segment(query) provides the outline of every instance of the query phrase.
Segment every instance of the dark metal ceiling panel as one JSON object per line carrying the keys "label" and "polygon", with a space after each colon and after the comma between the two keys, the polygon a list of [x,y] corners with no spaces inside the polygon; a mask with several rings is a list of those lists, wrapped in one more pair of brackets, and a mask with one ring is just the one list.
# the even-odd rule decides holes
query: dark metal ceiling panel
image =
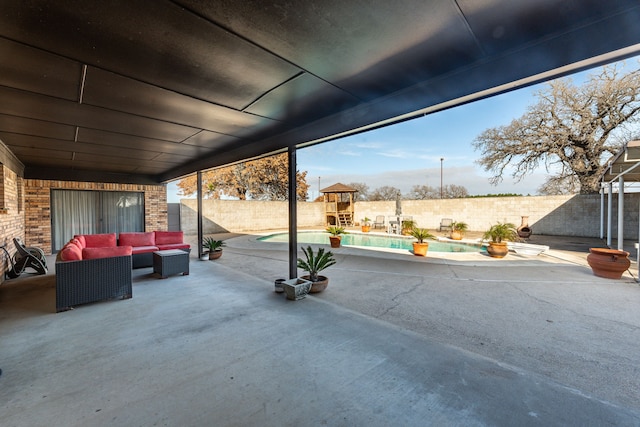
{"label": "dark metal ceiling panel", "polygon": [[[14,40],[25,41],[29,44],[87,64],[201,99],[238,109],[252,102],[260,95],[300,72],[295,66],[201,18],[167,0],[112,0],[107,2],[79,0],[51,1],[42,0],[25,2],[4,1],[2,7],[2,20],[0,35]],[[218,7],[234,8],[236,2],[218,2]]]}
{"label": "dark metal ceiling panel", "polygon": [[183,144],[193,146],[202,147],[208,149],[208,150],[217,149],[233,146],[239,143],[241,140],[232,136],[215,133],[213,132],[203,131],[183,141]]}
{"label": "dark metal ceiling panel", "polygon": [[80,128],[78,132],[78,141],[93,143],[116,148],[126,147],[149,151],[159,154],[167,154],[185,157],[185,161],[189,158],[197,157],[205,154],[209,152],[207,149],[182,143],[178,143],[146,138],[132,136],[123,134],[107,132],[93,129]]}
{"label": "dark metal ceiling panel", "polygon": [[0,113],[4,114],[85,127],[112,131],[132,135],[178,142],[184,140],[198,131],[194,128],[119,112],[64,100],[6,88],[0,86],[0,97],[3,101],[0,105]]}
{"label": "dark metal ceiling panel", "polygon": [[16,88],[75,101],[79,98],[82,65],[77,62],[73,61],[5,39],[0,38],[0,85]]}
{"label": "dark metal ceiling panel", "polygon": [[170,122],[177,123],[221,133],[240,136],[247,133],[249,129],[262,127],[271,124],[273,120],[207,102],[134,80],[98,69],[91,67],[87,70],[87,75],[83,99],[84,103]]}
{"label": "dark metal ceiling panel", "polygon": [[47,121],[38,120],[21,117],[0,114],[0,133],[11,133],[38,136],[66,140],[73,140],[76,128],[73,126],[60,124]]}
{"label": "dark metal ceiling panel", "polygon": [[258,45],[296,64],[302,69],[345,90],[363,100],[371,100],[378,96],[398,90],[444,71],[453,64],[458,66],[481,58],[482,54],[466,24],[455,2],[450,0],[409,0],[398,3],[385,0],[328,0],[321,2],[265,2],[258,0],[238,2],[231,8],[220,7],[220,2],[204,2],[197,0],[177,0],[177,2],[238,34],[242,34]]}

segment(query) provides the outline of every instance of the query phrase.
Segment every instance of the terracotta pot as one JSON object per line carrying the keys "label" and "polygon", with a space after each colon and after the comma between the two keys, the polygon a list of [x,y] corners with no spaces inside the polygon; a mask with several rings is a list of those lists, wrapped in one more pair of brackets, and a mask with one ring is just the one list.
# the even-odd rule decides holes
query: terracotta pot
{"label": "terracotta pot", "polygon": [[362,227],[361,225],[362,231],[363,232],[370,232],[370,230],[371,226],[369,225],[363,225]]}
{"label": "terracotta pot", "polygon": [[517,228],[517,233],[520,238],[529,238],[532,233],[532,229],[529,227],[528,222],[528,216],[522,216],[521,219],[521,223],[520,227]]}
{"label": "terracotta pot", "polygon": [[507,242],[490,242],[487,251],[491,257],[500,258],[505,257],[508,253],[508,249]]}
{"label": "terracotta pot", "polygon": [[[318,275],[318,281],[312,281],[312,285],[310,291],[309,289],[309,293],[316,293],[324,291],[327,288],[329,281],[328,277],[320,275]],[[311,281],[310,276],[308,275],[304,275],[300,277],[305,280]]]}
{"label": "terracotta pot", "polygon": [[427,254],[429,243],[425,242],[422,243],[418,242],[413,242],[413,249],[414,255],[419,256],[426,256]]}
{"label": "terracotta pot", "polygon": [[329,236],[331,248],[339,248],[341,243],[341,236]]}
{"label": "terracotta pot", "polygon": [[590,253],[587,257],[588,262],[595,276],[606,278],[613,279],[619,279],[623,276],[621,275],[630,267],[629,252],[614,249],[602,248],[590,248]]}
{"label": "terracotta pot", "polygon": [[451,234],[450,238],[453,240],[460,240],[464,237],[463,236],[462,232],[455,230],[451,232]]}
{"label": "terracotta pot", "polygon": [[221,257],[222,253],[222,250],[215,250],[211,252],[209,252],[209,260],[215,260]]}

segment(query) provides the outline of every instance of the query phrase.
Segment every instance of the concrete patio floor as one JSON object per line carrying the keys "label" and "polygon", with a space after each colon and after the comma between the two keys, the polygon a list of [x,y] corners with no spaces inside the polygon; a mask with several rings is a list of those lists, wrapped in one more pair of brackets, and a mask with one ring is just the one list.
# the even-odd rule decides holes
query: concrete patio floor
{"label": "concrete patio floor", "polygon": [[156,279],[149,269],[134,270],[133,299],[85,305],[64,313],[54,314],[55,276],[23,277],[0,284],[0,417],[3,426],[212,426],[459,426],[640,425],[640,288],[629,272],[620,280],[597,279],[586,265],[584,248],[596,243],[591,239],[559,239],[554,248],[552,236],[544,240],[553,250],[535,258],[510,255],[502,261],[483,257],[419,257],[346,248],[334,250],[339,263],[325,271],[331,280],[327,291],[293,302],[273,292],[273,280],[288,272],[286,245],[257,244],[254,237],[242,236],[230,240],[221,260],[200,261],[192,254],[191,275]]}

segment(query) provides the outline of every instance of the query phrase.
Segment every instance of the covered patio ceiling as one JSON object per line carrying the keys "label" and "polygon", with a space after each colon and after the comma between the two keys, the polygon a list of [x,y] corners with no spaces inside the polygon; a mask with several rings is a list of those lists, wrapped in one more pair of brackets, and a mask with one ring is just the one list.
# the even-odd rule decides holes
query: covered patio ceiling
{"label": "covered patio ceiling", "polygon": [[602,177],[602,181],[605,183],[617,183],[619,177],[623,177],[624,182],[636,182],[640,181],[640,140],[634,140],[626,143],[624,147],[613,157],[609,160],[609,164]]}
{"label": "covered patio ceiling", "polygon": [[640,54],[640,4],[635,0],[409,0],[398,2],[375,0],[278,1],[116,0],[107,2],[79,0],[0,0],[0,138],[23,166],[25,178],[141,183],[165,182],[205,169],[309,144],[411,118],[604,63]]}

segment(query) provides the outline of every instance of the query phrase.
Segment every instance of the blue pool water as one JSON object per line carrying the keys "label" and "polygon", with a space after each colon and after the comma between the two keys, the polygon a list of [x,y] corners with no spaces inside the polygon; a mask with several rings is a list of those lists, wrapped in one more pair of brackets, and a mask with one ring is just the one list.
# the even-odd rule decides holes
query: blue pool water
{"label": "blue pool water", "polygon": [[[407,238],[396,236],[386,236],[362,234],[346,234],[342,236],[341,244],[347,246],[359,246],[370,247],[391,248],[409,250],[413,249],[412,243],[416,240],[413,238]],[[481,245],[429,241],[429,251],[438,252],[479,252],[485,250]],[[329,244],[329,234],[325,232],[299,232],[297,235],[298,244]],[[272,242],[288,242],[288,233],[278,233],[258,238],[259,241]]]}

